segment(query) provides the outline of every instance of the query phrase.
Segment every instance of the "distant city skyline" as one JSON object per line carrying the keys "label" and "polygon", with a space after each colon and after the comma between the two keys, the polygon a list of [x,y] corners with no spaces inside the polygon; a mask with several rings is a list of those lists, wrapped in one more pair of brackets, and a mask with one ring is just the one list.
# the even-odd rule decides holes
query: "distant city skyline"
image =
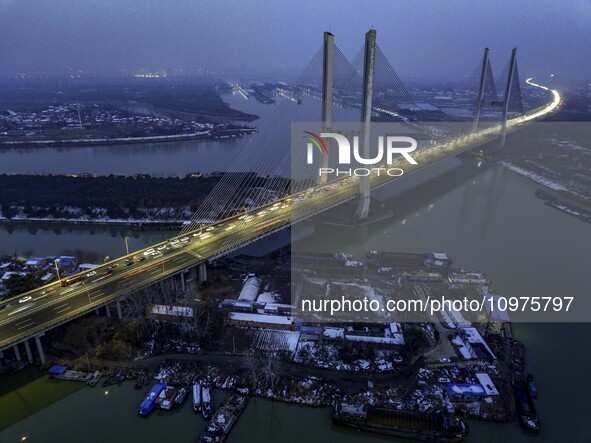
{"label": "distant city skyline", "polygon": [[322,43],[322,32],[328,30],[335,34],[335,43],[350,60],[362,47],[364,33],[371,28],[377,29],[379,45],[401,75],[451,79],[471,74],[478,64],[485,46],[491,48],[491,62],[497,74],[504,69],[513,46],[519,46],[519,65],[523,76],[555,74],[557,81],[591,81],[588,69],[588,51],[591,46],[591,0],[572,0],[558,4],[549,0],[514,4],[508,0],[489,2],[458,1],[454,2],[424,1],[373,2],[339,1],[264,2],[251,0],[227,3],[182,1],[168,3],[155,0],[103,1],[99,2],[64,0],[44,1],[22,0],[0,0],[0,74],[20,72],[65,74],[68,68],[94,73],[144,69],[161,70],[169,68],[191,70],[201,69],[258,75],[270,74],[292,76],[305,66]]}

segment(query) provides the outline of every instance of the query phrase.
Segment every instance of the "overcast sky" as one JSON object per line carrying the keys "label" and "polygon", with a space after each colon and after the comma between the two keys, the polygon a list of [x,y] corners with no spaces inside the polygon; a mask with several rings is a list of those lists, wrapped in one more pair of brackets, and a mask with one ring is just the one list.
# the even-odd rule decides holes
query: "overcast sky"
{"label": "overcast sky", "polygon": [[335,34],[335,44],[351,59],[363,45],[363,34],[371,27],[377,29],[378,43],[397,71],[404,77],[410,74],[452,76],[474,72],[485,46],[491,47],[492,66],[497,71],[503,70],[513,45],[519,46],[518,62],[522,78],[528,75],[555,73],[558,78],[591,81],[591,0],[394,0],[382,1],[316,0],[282,1],[245,0],[238,1],[164,0],[0,0],[0,72],[11,73],[19,71],[61,73],[68,67],[90,71],[181,68],[231,69],[243,65],[248,71],[259,72],[267,70],[292,72],[306,64],[322,43],[322,31],[329,30]]}

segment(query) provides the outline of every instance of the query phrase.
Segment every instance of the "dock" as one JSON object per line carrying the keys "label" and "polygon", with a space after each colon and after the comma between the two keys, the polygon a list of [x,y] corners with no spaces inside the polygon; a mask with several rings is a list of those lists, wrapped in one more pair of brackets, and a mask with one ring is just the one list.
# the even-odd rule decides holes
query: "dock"
{"label": "dock", "polygon": [[84,372],[69,370],[64,366],[53,366],[48,372],[50,376],[57,379],[73,381],[78,381],[82,382],[87,383],[93,378],[93,374],[89,372]]}
{"label": "dock", "polygon": [[94,387],[98,383],[102,376],[102,372],[97,370],[93,373],[91,378],[87,381],[87,383],[90,387]]}
{"label": "dock", "polygon": [[197,441],[199,443],[221,443],[226,439],[234,425],[247,405],[249,397],[241,394],[233,393],[228,398],[224,404],[216,411],[212,419]]}

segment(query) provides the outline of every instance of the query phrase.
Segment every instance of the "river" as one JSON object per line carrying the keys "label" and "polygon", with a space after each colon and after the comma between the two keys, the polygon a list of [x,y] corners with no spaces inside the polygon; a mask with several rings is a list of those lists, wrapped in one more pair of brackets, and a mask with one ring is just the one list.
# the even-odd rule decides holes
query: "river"
{"label": "river", "polygon": [[[536,184],[497,165],[468,161],[461,166],[410,192],[384,201],[396,215],[353,235],[342,229],[320,226],[314,235],[306,240],[310,249],[330,248],[352,252],[359,256],[367,249],[426,252],[445,251],[452,257],[455,265],[488,273],[497,292],[508,296],[566,294],[585,298],[591,283],[588,224],[546,206],[534,196]],[[33,441],[46,442],[163,441],[190,442],[195,440],[204,427],[202,419],[194,416],[188,405],[172,413],[157,413],[145,420],[134,415],[144,393],[135,391],[130,383],[108,388],[84,388],[72,393],[71,382],[48,381],[44,375],[37,386],[26,385],[19,389],[33,389],[33,393],[0,397],[0,417],[17,402],[22,402],[33,414],[0,432],[1,442]],[[536,403],[542,425],[541,433],[535,437],[522,431],[517,423],[498,424],[470,421],[471,431],[467,442],[513,442],[522,441],[557,442],[589,442],[589,427],[586,410],[591,394],[591,384],[586,381],[591,358],[587,352],[591,328],[588,323],[565,324],[549,323],[514,323],[514,335],[526,344],[528,370],[535,375],[540,395]],[[249,405],[227,441],[231,443],[249,442],[256,439],[257,443],[316,441],[335,442],[400,441],[392,438],[352,431],[330,423],[330,409],[314,409],[255,399]],[[41,254],[51,253],[60,248],[90,249],[109,255],[123,252],[125,230],[96,226],[91,234],[87,227],[45,227],[33,225],[11,225],[0,229],[0,253],[33,248]],[[41,399],[48,395],[47,383],[63,385],[64,399],[37,412],[35,397]],[[135,247],[157,240],[162,235],[141,233],[132,240]]]}
{"label": "river", "polygon": [[[23,174],[49,173],[54,174],[81,173],[89,173],[97,175],[119,175],[148,174],[156,176],[183,176],[191,172],[209,173],[213,171],[225,171],[247,143],[256,143],[260,135],[254,134],[248,136],[225,139],[210,139],[180,142],[68,147],[46,148],[28,148],[20,147],[0,149],[0,173]],[[301,106],[283,101],[270,105],[263,105],[253,99],[245,100],[241,95],[223,94],[222,99],[232,107],[248,113],[259,115],[260,119],[250,123],[257,127],[260,134],[267,134],[267,126],[277,121],[271,117],[282,113],[284,109],[291,108],[289,116],[301,121],[310,121],[311,110],[318,108],[316,99],[306,98]],[[287,123],[286,130],[291,127]],[[288,132],[285,139],[289,140]]]}

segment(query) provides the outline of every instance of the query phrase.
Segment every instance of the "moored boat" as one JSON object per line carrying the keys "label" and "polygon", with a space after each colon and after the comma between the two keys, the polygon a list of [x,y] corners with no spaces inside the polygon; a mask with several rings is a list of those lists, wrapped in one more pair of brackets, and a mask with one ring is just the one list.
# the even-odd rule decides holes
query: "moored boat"
{"label": "moored boat", "polygon": [[532,374],[528,374],[527,378],[528,388],[531,395],[534,399],[538,397],[538,391]]}
{"label": "moored boat", "polygon": [[201,396],[202,389],[201,384],[198,382],[193,385],[192,397],[193,403],[193,410],[196,412],[201,412],[202,406],[202,394]]}
{"label": "moored boat", "polygon": [[213,416],[214,412],[214,408],[213,391],[209,385],[204,385],[206,386],[202,386],[202,390],[201,394],[202,400],[202,414],[205,420],[210,420]]}
{"label": "moored boat", "polygon": [[188,395],[189,389],[188,387],[183,387],[179,388],[175,397],[174,398],[173,403],[173,407],[177,407],[181,405],[184,401]]}
{"label": "moored boat", "polygon": [[468,433],[468,425],[459,418],[441,415],[398,410],[394,409],[358,404],[337,403],[334,408],[333,421],[359,429],[378,433],[438,443],[449,443],[461,441]]}
{"label": "moored boat", "polygon": [[171,386],[167,386],[162,390],[158,396],[155,401],[156,406],[157,406],[161,409],[168,410],[172,409],[174,403],[174,399],[177,394],[177,389]]}
{"label": "moored boat", "polygon": [[154,409],[156,400],[162,391],[166,388],[167,384],[162,382],[154,385],[145,397],[141,403],[139,408],[138,415],[146,416]]}
{"label": "moored boat", "polygon": [[522,378],[518,378],[514,384],[514,389],[516,405],[519,421],[524,429],[534,432],[538,432],[540,428],[540,423],[534,405],[533,398],[532,400],[526,381]]}

